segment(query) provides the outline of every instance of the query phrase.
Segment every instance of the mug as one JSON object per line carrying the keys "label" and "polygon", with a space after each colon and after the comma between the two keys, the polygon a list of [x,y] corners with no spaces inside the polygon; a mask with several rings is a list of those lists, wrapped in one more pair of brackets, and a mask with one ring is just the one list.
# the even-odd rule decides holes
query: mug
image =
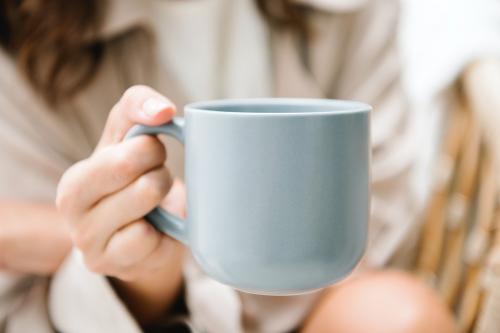
{"label": "mug", "polygon": [[194,103],[185,106],[185,119],[177,118],[163,126],[151,127],[135,125],[126,136],[166,134],[174,137],[185,144],[185,177],[187,189],[187,222],[157,207],[145,217],[158,229],[188,246],[200,267],[215,280],[245,292],[270,295],[290,295],[312,291],[332,284],[350,273],[363,255],[366,243],[370,205],[370,106],[361,102],[319,99],[268,98],[255,99],[220,100]]}

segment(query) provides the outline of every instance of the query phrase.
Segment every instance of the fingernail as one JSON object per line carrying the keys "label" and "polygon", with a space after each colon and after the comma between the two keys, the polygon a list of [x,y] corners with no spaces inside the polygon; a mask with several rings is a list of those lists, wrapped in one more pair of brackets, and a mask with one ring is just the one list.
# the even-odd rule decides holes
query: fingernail
{"label": "fingernail", "polygon": [[156,98],[149,98],[143,103],[142,108],[143,112],[149,117],[153,117],[159,113],[163,110],[172,106],[171,104],[160,99]]}

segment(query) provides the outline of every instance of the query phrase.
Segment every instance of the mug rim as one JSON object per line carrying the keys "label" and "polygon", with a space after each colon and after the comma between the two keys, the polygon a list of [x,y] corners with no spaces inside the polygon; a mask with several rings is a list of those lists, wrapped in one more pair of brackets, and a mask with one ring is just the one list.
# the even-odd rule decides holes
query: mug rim
{"label": "mug rim", "polygon": [[[334,115],[339,115],[363,113],[368,113],[372,111],[372,107],[368,104],[361,102],[350,100],[313,98],[238,98],[234,99],[221,99],[202,101],[190,103],[185,106],[185,111],[191,111],[215,114],[237,116],[309,116]],[[326,107],[330,106],[336,109],[328,110],[314,110],[306,112],[244,112],[238,111],[216,110],[219,107],[251,105],[258,106],[266,106],[285,105],[287,104],[292,105]]]}

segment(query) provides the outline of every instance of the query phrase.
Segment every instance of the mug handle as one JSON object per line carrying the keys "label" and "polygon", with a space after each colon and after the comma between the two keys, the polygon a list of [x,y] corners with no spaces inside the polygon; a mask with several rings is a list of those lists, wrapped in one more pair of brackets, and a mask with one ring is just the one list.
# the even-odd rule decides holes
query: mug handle
{"label": "mug handle", "polygon": [[[186,245],[188,245],[188,241],[186,229],[186,224],[184,220],[179,218],[168,212],[160,207],[156,207],[144,217],[150,223],[158,230],[172,237]],[[125,140],[141,135],[150,135],[163,134],[171,136],[175,138],[179,141],[184,144],[184,118],[174,117],[173,120],[166,124],[159,126],[134,125],[127,133],[125,137]]]}

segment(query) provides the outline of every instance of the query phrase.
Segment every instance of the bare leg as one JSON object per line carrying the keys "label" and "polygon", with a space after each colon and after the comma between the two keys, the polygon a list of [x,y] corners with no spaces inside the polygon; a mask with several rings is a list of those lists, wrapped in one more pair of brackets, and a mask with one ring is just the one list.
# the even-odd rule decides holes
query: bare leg
{"label": "bare leg", "polygon": [[362,275],[329,290],[320,301],[303,326],[302,333],[321,333],[325,332],[344,333],[448,333],[456,332],[452,316],[433,291],[417,279],[406,273],[395,271],[381,271]]}

